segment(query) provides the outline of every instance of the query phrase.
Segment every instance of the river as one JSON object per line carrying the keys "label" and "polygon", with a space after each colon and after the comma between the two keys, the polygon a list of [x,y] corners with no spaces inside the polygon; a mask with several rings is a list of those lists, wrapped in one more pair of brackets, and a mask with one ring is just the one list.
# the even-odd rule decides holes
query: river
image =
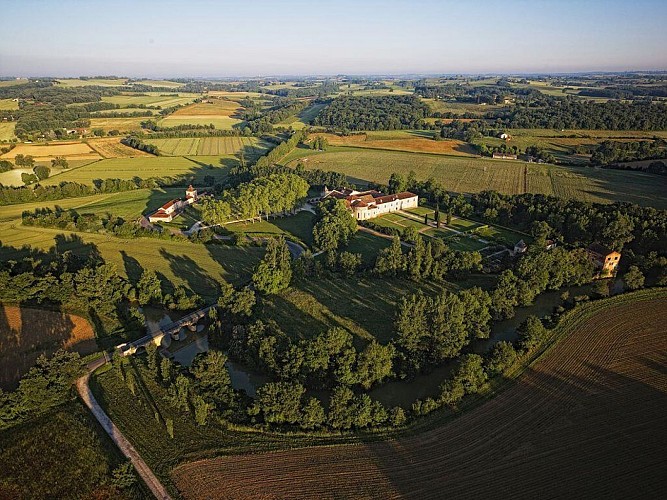
{"label": "river", "polygon": [[[515,341],[518,336],[517,329],[526,318],[531,315],[541,317],[551,314],[555,307],[562,304],[561,296],[566,290],[571,297],[590,293],[590,285],[586,285],[545,292],[538,296],[532,305],[515,309],[515,317],[493,323],[490,338],[473,341],[465,350],[481,354],[487,353],[498,341]],[[369,395],[387,407],[400,406],[408,409],[415,400],[439,396],[440,386],[450,375],[457,362],[453,360],[438,367],[428,374],[422,374],[408,380],[392,380],[370,391]],[[170,342],[168,349],[173,355],[174,360],[184,366],[190,366],[197,354],[209,351],[207,328],[200,326],[197,332],[188,332],[184,340]],[[249,396],[254,397],[258,387],[271,380],[268,376],[251,371],[239,363],[230,360],[226,362],[233,388],[244,390]],[[150,331],[156,330],[178,318],[180,314],[154,308],[144,308],[147,327]],[[318,397],[326,398],[326,391],[318,391]]]}

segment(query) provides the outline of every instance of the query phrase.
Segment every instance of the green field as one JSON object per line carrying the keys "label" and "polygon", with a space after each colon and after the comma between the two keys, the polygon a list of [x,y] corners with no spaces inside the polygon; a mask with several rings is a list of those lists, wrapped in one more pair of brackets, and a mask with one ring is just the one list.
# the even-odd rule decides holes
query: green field
{"label": "green field", "polygon": [[14,132],[15,126],[15,122],[0,122],[0,141],[9,141],[15,138]]}
{"label": "green field", "polygon": [[111,130],[118,130],[122,133],[141,130],[141,122],[147,120],[149,117],[134,117],[112,118],[90,118],[90,125],[91,129],[100,128],[107,132]]}
{"label": "green field", "polygon": [[160,106],[164,108],[191,103],[198,96],[197,94],[179,93],[177,97],[160,93],[149,93],[137,95],[130,93],[116,96],[104,96],[101,101],[117,104],[124,108],[130,105]]}
{"label": "green field", "polygon": [[149,491],[138,482],[130,489],[120,494],[111,487],[110,482],[113,470],[125,461],[124,457],[88,411],[79,401],[70,401],[49,411],[44,415],[4,431],[0,433],[0,461],[3,465],[0,469],[0,497],[9,499],[92,498],[146,498]]}
{"label": "green field", "polygon": [[270,146],[269,144],[255,137],[203,137],[201,138],[179,138],[157,139],[149,139],[150,143],[156,145],[162,153],[173,156],[204,155],[212,156],[219,155],[233,155],[243,149],[247,159],[250,160],[265,153]]}
{"label": "green field", "polygon": [[101,86],[114,87],[121,86],[125,85],[126,79],[90,79],[82,80],[77,78],[75,79],[59,79],[58,83],[60,86],[72,88],[72,87],[95,86]]}
{"label": "green field", "polygon": [[[114,158],[97,161],[81,167],[71,169],[50,177],[43,184],[57,184],[63,181],[70,181],[91,184],[94,179],[105,179],[109,178],[130,179],[137,177],[143,178],[185,176],[193,180],[203,179],[204,176],[209,175],[219,180],[223,179],[227,174],[227,168],[216,163],[213,168],[205,167],[192,160],[182,157],[137,157],[135,158]],[[230,165],[236,160],[229,158]]]}
{"label": "green field", "polygon": [[269,221],[263,220],[261,222],[249,223],[237,223],[224,225],[225,229],[231,232],[242,232],[251,237],[255,237],[279,235],[284,235],[292,239],[296,239],[308,246],[312,245],[313,241],[312,232],[315,216],[312,212],[302,211],[293,216],[273,218]]}
{"label": "green field", "polygon": [[384,238],[363,231],[359,231],[352,237],[347,246],[344,250],[353,253],[357,253],[362,255],[362,264],[368,266],[373,265],[380,250],[386,248],[391,244],[391,240]]}
{"label": "green field", "polygon": [[[215,300],[218,294],[218,285],[225,281],[238,284],[250,278],[254,267],[261,258],[264,252],[263,248],[255,247],[240,248],[221,245],[207,245],[176,241],[141,238],[127,240],[105,235],[86,233],[64,234],[60,230],[22,226],[18,222],[1,224],[3,250],[0,256],[3,260],[20,258],[24,253],[18,249],[24,245],[46,250],[56,247],[59,253],[70,250],[76,254],[85,255],[95,247],[105,261],[116,265],[121,275],[127,276],[133,281],[138,279],[143,269],[150,269],[156,271],[162,280],[173,285],[183,285],[208,300]],[[7,249],[14,246],[17,250]],[[171,288],[167,283],[167,289]]]}
{"label": "green field", "polygon": [[277,127],[291,127],[296,130],[299,130],[311,124],[314,119],[327,104],[316,103],[309,106],[297,115],[292,116],[274,125]]}
{"label": "green field", "polygon": [[661,208],[667,208],[667,177],[648,174],[615,170],[531,164],[522,162],[374,150],[365,150],[357,148],[332,147],[325,152],[316,152],[303,148],[297,149],[285,158],[284,163],[294,166],[300,159],[310,169],[334,170],[346,174],[351,181],[363,184],[369,182],[387,183],[391,172],[397,172],[406,177],[411,170],[415,171],[418,179],[423,180],[432,177],[450,191],[466,193],[475,193],[489,188],[507,194],[523,193],[526,182],[528,191],[591,202],[603,202],[624,201]]}
{"label": "green field", "polygon": [[203,115],[195,115],[191,116],[185,115],[171,115],[159,121],[159,125],[163,127],[173,127],[181,125],[205,125],[214,124],[215,129],[224,130],[231,130],[233,126],[241,123],[243,121],[229,116]]}

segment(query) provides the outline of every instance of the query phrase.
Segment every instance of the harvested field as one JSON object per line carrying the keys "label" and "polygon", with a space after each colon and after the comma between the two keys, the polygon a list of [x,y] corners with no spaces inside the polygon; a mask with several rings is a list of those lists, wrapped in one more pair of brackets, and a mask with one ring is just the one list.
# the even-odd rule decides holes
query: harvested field
{"label": "harvested field", "polygon": [[241,107],[237,102],[229,100],[220,99],[216,99],[209,103],[199,103],[190,105],[180,109],[161,120],[160,125],[166,127],[171,127],[185,124],[202,125],[213,124],[216,129],[231,129],[234,124],[242,122],[237,118],[237,114]]}
{"label": "harvested field", "polygon": [[207,174],[219,179],[224,178],[227,174],[227,168],[221,166],[207,169],[193,161],[182,157],[155,157],[150,155],[133,158],[115,158],[105,159],[77,168],[73,168],[54,175],[45,180],[43,184],[57,184],[63,181],[69,181],[85,183],[92,183],[94,179],[105,179],[110,178],[131,179],[137,176],[144,179],[151,177],[165,177],[186,176],[193,180],[203,179]]}
{"label": "harvested field", "polygon": [[461,156],[478,156],[472,147],[463,141],[455,140],[446,140],[436,141],[430,138],[415,136],[409,136],[393,139],[377,139],[369,134],[346,136],[340,136],[333,134],[317,134],[325,137],[331,145],[387,150],[454,155]]}
{"label": "harvested field", "polygon": [[115,137],[113,138],[109,138],[91,139],[87,141],[87,144],[100,155],[105,158],[120,158],[143,157],[148,157],[153,156],[148,153],[126,146],[120,143],[121,138]]}
{"label": "harvested field", "polygon": [[309,448],[251,455],[222,457],[185,464],[174,469],[172,477],[184,498],[421,498],[635,498],[660,497],[666,488],[664,451],[667,446],[667,373],[667,292],[649,291],[585,305],[568,316],[561,325],[562,340],[524,372],[517,381],[498,395],[439,428],[393,441],[327,447]]}
{"label": "harvested field", "polygon": [[212,156],[221,155],[234,155],[244,148],[244,154],[248,157],[260,156],[268,149],[269,145],[258,139],[253,137],[204,137],[200,138],[180,138],[158,139],[147,139],[150,143],[156,145],[162,153],[175,156],[196,155]]}
{"label": "harvested field", "polygon": [[85,160],[98,159],[102,157],[87,144],[82,142],[77,141],[75,142],[61,142],[45,144],[19,144],[9,152],[2,155],[0,158],[13,160],[18,154],[29,155],[33,156],[36,161],[43,161],[52,159],[58,156],[63,156],[69,159]]}
{"label": "harvested field", "polygon": [[107,132],[113,130],[119,130],[121,133],[141,130],[141,122],[148,119],[145,117],[136,117],[114,118],[103,118],[90,118],[90,128],[92,129],[99,128]]}
{"label": "harvested field", "polygon": [[15,122],[0,122],[0,141],[9,141],[15,137],[14,133],[15,127]]}
{"label": "harvested field", "polygon": [[60,347],[76,351],[82,354],[89,354],[97,350],[93,328],[87,320],[79,316],[52,311],[7,305],[0,305],[0,388],[7,389],[14,388],[23,374],[32,366],[39,355],[43,353],[51,354]]}
{"label": "harvested field", "polygon": [[[109,102],[120,106],[124,108],[130,105],[142,105],[166,108],[178,105],[184,105],[192,102],[198,95],[183,93],[171,95],[162,93],[150,93],[140,95],[129,93],[115,96],[106,96],[102,98],[102,102]],[[137,111],[131,107],[130,111]]]}
{"label": "harvested field", "polygon": [[19,110],[18,101],[14,101],[13,99],[0,99],[0,110],[4,111],[5,110]]}

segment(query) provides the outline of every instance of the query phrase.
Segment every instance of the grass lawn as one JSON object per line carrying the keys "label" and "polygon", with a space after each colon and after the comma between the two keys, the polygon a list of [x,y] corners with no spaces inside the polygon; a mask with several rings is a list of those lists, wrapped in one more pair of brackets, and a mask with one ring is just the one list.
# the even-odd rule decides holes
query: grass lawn
{"label": "grass lawn", "polygon": [[488,246],[488,244],[482,243],[472,238],[461,235],[457,235],[446,229],[442,229],[431,228],[421,234],[423,234],[428,237],[441,239],[445,243],[453,250],[466,251],[477,251]]}
{"label": "grass lawn", "polygon": [[533,241],[532,237],[524,234],[507,229],[492,225],[481,225],[472,232],[475,234],[486,240],[492,240],[499,243],[512,246],[520,240],[523,239],[528,244]]}
{"label": "grass lawn", "polygon": [[357,231],[357,233],[353,236],[344,250],[353,253],[358,253],[362,255],[362,261],[364,265],[371,265],[374,263],[379,251],[390,246],[391,242],[389,239],[384,238],[362,231]]}
{"label": "grass lawn", "polygon": [[429,294],[436,294],[445,289],[457,288],[449,283],[414,282],[400,278],[376,278],[368,276],[355,276],[347,278],[339,276],[322,276],[318,278],[298,281],[293,287],[278,295],[263,299],[260,306],[259,317],[276,321],[287,334],[297,338],[308,338],[335,326],[344,328],[354,335],[359,346],[374,338],[383,343],[387,343],[393,336],[393,324],[398,301],[402,296],[413,293],[420,289]]}
{"label": "grass lawn", "polygon": [[303,211],[291,216],[271,219],[270,221],[262,220],[261,222],[249,223],[237,223],[225,225],[224,228],[232,232],[242,232],[251,237],[270,235],[281,235],[290,236],[300,241],[309,247],[313,244],[312,230],[316,216],[311,212]]}
{"label": "grass lawn", "polygon": [[391,173],[396,172],[406,177],[411,170],[415,171],[418,179],[424,180],[432,177],[450,191],[466,193],[475,193],[489,188],[507,194],[523,193],[526,183],[530,192],[554,195],[563,198],[606,203],[616,201],[624,201],[667,209],[667,178],[645,173],[583,167],[564,167],[498,160],[403,152],[396,152],[344,147],[332,147],[324,152],[317,152],[303,148],[297,148],[284,159],[284,163],[294,166],[300,160],[309,169],[333,170],[346,174],[352,182],[362,183],[371,182],[387,183]]}

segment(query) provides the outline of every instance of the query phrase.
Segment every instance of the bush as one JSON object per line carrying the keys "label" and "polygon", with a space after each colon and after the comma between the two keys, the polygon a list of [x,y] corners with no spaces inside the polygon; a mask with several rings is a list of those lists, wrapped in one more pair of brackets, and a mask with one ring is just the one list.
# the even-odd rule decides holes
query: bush
{"label": "bush", "polygon": [[512,343],[505,341],[500,341],[493,348],[487,362],[487,370],[493,375],[501,374],[503,373],[516,362],[517,357],[517,353],[512,344]]}

